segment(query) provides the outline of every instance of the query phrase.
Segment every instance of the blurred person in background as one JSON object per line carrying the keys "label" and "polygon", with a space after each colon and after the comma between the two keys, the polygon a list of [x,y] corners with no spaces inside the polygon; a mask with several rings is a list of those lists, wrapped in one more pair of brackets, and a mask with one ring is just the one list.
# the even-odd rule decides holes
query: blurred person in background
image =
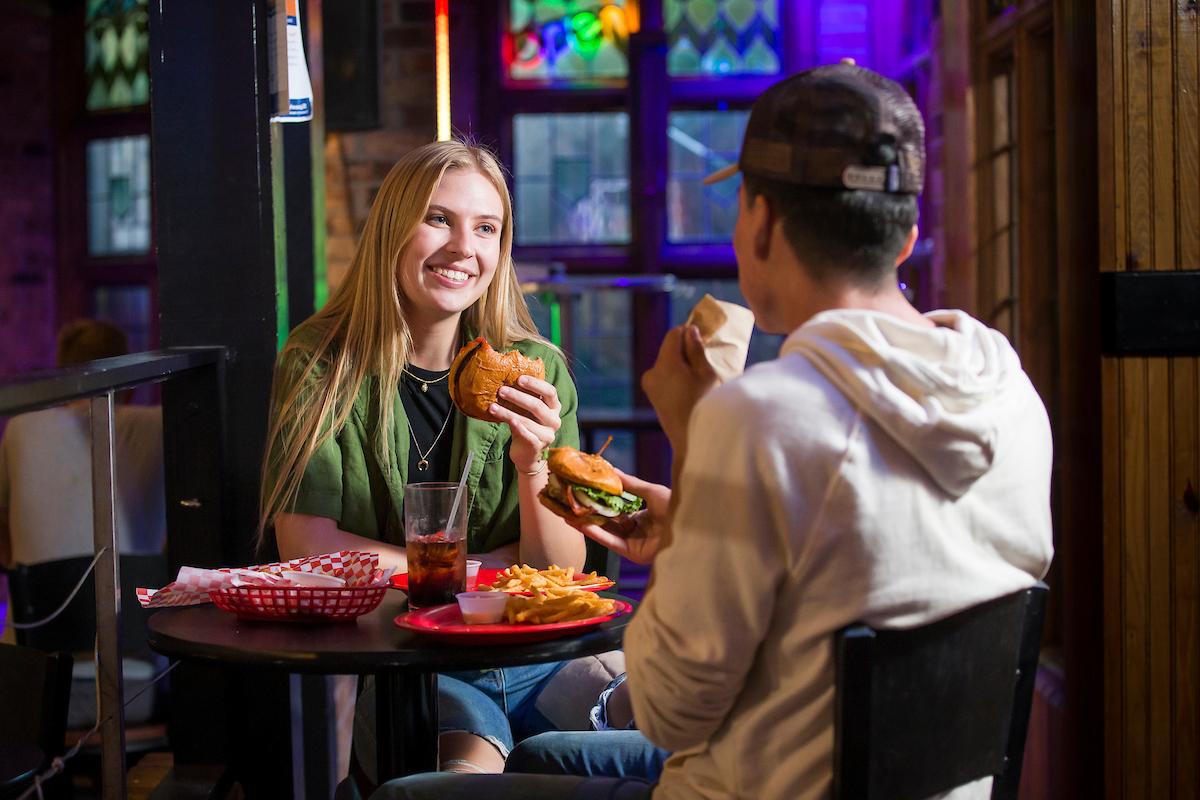
{"label": "blurred person in background", "polygon": [[[0,566],[34,565],[94,555],[92,476],[92,438],[89,399],[80,400],[11,418],[0,442]],[[161,407],[128,405],[129,392],[118,393],[113,422],[115,517],[120,555],[162,555],[166,536]],[[80,318],[63,325],[57,337],[56,367],[63,368],[128,354],[127,334],[108,322]],[[95,670],[90,650],[76,653],[67,724],[70,729],[89,729],[96,721]],[[126,698],[132,698],[151,680],[158,659],[136,648],[127,651],[122,663]],[[91,616],[78,608],[93,601],[85,594],[77,597],[57,624],[78,632],[80,641],[89,641],[93,634]],[[147,721],[153,713],[154,696],[147,694],[139,704],[127,707],[125,721],[131,725]],[[16,641],[6,618],[6,641]],[[72,584],[79,574],[69,576]]]}
{"label": "blurred person in background", "polygon": [[[0,441],[0,565],[37,563],[94,554],[92,492],[92,441],[88,399],[12,417]],[[115,514],[121,554],[161,553],[165,544],[165,522],[161,407],[127,405],[119,395],[114,421]],[[57,337],[56,365],[62,368],[129,353],[126,333],[108,322],[80,319],[64,324]]]}

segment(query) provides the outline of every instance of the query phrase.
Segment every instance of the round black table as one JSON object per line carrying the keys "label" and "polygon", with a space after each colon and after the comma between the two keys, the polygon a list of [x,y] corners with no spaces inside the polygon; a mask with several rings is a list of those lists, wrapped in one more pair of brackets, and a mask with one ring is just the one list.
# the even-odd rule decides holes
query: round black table
{"label": "round black table", "polygon": [[0,743],[0,790],[15,790],[23,784],[30,782],[44,758],[44,752],[39,748],[29,744]]}
{"label": "round black table", "polygon": [[[620,648],[625,627],[634,616],[629,613],[582,633],[541,642],[498,646],[466,646],[423,636],[395,626],[393,619],[407,608],[404,594],[390,590],[377,609],[352,621],[326,624],[244,621],[209,604],[156,611],[148,621],[148,644],[156,651],[169,657],[284,670],[291,673],[376,675],[378,782],[392,778],[437,769],[437,672],[514,666],[572,659]],[[608,593],[603,594],[634,604],[630,599]]]}

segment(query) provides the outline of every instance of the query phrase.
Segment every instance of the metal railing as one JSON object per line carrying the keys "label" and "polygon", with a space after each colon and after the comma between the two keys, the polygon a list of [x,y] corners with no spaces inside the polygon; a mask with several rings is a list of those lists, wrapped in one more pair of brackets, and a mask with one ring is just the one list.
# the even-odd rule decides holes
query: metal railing
{"label": "metal railing", "polygon": [[114,417],[116,392],[208,369],[219,392],[226,350],[218,346],[159,350],[94,361],[82,365],[26,375],[0,383],[0,416],[9,416],[84,399],[89,400],[92,449],[93,540],[97,557],[95,585],[98,693],[97,719],[104,720],[101,730],[102,791],[105,798],[126,797],[122,659],[120,636],[121,602],[119,572],[119,546],[115,515]]}

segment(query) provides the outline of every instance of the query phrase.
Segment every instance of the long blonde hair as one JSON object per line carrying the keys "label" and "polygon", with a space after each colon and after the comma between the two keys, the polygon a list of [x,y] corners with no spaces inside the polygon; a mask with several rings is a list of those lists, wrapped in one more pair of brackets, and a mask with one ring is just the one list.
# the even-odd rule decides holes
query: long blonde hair
{"label": "long blonde hair", "polygon": [[[287,340],[277,360],[261,494],[259,537],[277,514],[292,507],[306,469],[315,452],[344,427],[365,381],[377,379],[380,402],[370,404],[376,413],[376,449],[387,463],[393,424],[393,398],[412,347],[411,331],[405,320],[396,272],[400,257],[426,214],[431,197],[447,170],[475,170],[491,181],[503,203],[499,260],[492,281],[478,300],[464,312],[459,323],[499,348],[528,339],[546,342],[538,333],[521,292],[512,259],[513,220],[510,195],[499,163],[488,150],[460,141],[441,141],[422,146],[401,158],[385,178],[372,205],[347,276],[323,308],[298,326]],[[283,370],[284,363],[297,368]]]}

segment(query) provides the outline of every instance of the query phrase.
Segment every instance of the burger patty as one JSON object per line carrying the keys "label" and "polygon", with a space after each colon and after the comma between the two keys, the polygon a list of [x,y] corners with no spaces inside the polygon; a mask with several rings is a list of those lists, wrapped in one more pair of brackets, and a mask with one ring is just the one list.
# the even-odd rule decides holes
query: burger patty
{"label": "burger patty", "polygon": [[[580,516],[595,514],[614,519],[622,513],[619,509],[590,497],[586,489],[564,480],[552,472],[548,480],[546,491],[554,499],[566,505],[576,514]],[[601,490],[591,490],[597,492]]]}

